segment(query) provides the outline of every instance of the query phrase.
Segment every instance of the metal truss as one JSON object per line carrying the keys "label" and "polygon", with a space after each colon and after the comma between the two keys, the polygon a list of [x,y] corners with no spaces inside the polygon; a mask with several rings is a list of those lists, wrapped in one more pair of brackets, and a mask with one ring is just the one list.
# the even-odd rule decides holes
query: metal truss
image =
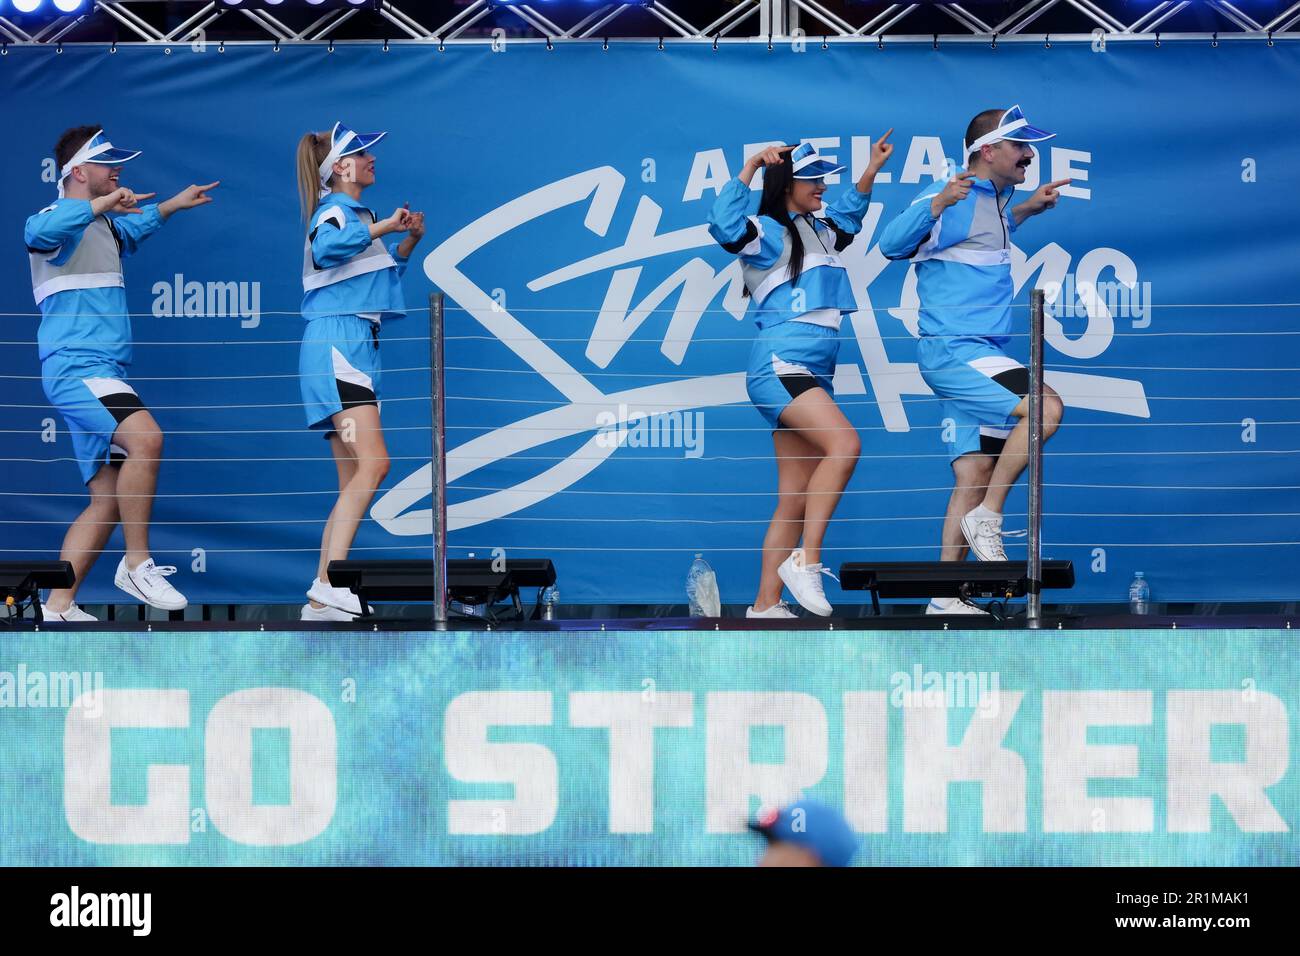
{"label": "metal truss", "polygon": [[851,0],[641,0],[630,2],[548,4],[545,13],[534,3],[479,0],[383,0],[378,10],[334,9],[325,11],[245,9],[214,0],[96,0],[91,12],[30,23],[0,16],[0,45],[58,45],[76,43],[179,45],[197,42],[294,44],[367,42],[456,44],[493,42],[509,34],[512,40],[552,44],[597,40],[606,44],[634,39],[668,42],[787,42],[810,38],[825,44],[848,42],[1061,42],[1107,40],[1207,40],[1254,39],[1267,41],[1300,39],[1300,2],[1252,3],[1250,14],[1228,0],[1039,0],[885,3]]}

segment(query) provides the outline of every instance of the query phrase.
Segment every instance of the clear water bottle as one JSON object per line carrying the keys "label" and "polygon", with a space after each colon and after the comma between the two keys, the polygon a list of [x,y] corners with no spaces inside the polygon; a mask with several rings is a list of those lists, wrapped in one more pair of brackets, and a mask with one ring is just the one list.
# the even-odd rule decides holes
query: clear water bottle
{"label": "clear water bottle", "polygon": [[543,619],[547,621],[551,621],[555,620],[555,609],[559,601],[559,593],[558,588],[554,586],[550,586],[546,590],[544,597]]}
{"label": "clear water bottle", "polygon": [[1150,588],[1149,583],[1145,578],[1143,572],[1137,571],[1129,587],[1129,593],[1130,613],[1136,615],[1145,615],[1149,613],[1150,601]]}
{"label": "clear water bottle", "polygon": [[686,587],[690,617],[719,617],[721,612],[719,593],[715,574],[710,566],[703,558],[701,553],[697,553],[688,572]]}

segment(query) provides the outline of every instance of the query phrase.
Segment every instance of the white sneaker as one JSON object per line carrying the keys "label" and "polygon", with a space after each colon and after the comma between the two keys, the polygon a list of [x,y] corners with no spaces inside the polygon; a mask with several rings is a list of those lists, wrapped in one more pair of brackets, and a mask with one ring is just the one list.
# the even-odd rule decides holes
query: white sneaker
{"label": "white sneaker", "polygon": [[985,508],[981,505],[965,515],[961,521],[961,528],[971,550],[979,561],[1007,561],[1008,559],[1002,544],[1002,516]]}
{"label": "white sneaker", "polygon": [[115,572],[115,585],[130,595],[156,608],[164,610],[181,610],[188,606],[188,600],[164,578],[177,572],[176,566],[157,566],[151,557],[133,570],[128,569],[124,556]]}
{"label": "white sneaker", "polygon": [[793,613],[787,604],[783,601],[779,601],[778,603],[762,611],[757,611],[754,606],[747,607],[746,618],[760,618],[783,619],[797,618],[797,615]]}
{"label": "white sneaker", "polygon": [[779,575],[799,604],[808,610],[820,616],[829,616],[834,610],[826,599],[821,582],[821,575],[826,574],[838,580],[832,572],[821,564],[809,565],[804,564],[804,549],[795,549],[790,555],[778,568]]}
{"label": "white sneaker", "polygon": [[925,613],[929,615],[979,615],[990,616],[989,612],[967,603],[958,598],[935,598],[930,601]]}
{"label": "white sneaker", "polygon": [[356,616],[334,607],[327,606],[320,608],[313,608],[310,603],[303,605],[300,616],[300,620],[305,621],[330,622],[350,622],[356,620]]}
{"label": "white sneaker", "polygon": [[360,602],[356,594],[349,589],[334,587],[317,578],[313,582],[307,593],[308,598],[317,602],[346,612],[354,616],[361,616]]}
{"label": "white sneaker", "polygon": [[82,609],[73,601],[64,611],[54,611],[42,602],[42,613],[45,621],[82,622],[95,622],[99,620]]}

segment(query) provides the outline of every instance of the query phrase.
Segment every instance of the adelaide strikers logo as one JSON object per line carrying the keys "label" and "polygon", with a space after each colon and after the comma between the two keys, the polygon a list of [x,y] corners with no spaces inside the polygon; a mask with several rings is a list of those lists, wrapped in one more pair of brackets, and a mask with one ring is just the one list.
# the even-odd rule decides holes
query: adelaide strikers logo
{"label": "adelaide strikers logo", "polygon": [[[626,177],[611,166],[601,166],[555,181],[499,206],[451,235],[426,257],[423,270],[431,282],[552,388],[560,401],[448,450],[448,484],[549,443],[590,433],[567,457],[505,489],[488,491],[448,507],[448,530],[458,530],[512,515],[558,494],[593,472],[625,444],[626,429],[611,431],[601,424],[634,415],[670,415],[747,402],[744,365],[749,349],[741,342],[734,343],[736,371],[691,376],[680,373],[701,318],[721,294],[720,308],[734,319],[737,339],[749,334],[740,265],[716,246],[704,223],[659,233],[663,208],[648,196],[640,196],[623,243],[525,282],[528,292],[544,303],[546,290],[593,275],[611,273],[603,300],[582,318],[591,335],[583,356],[587,368],[578,368],[529,325],[529,306],[513,311],[461,269],[467,259],[532,222],[574,206],[585,209],[581,226],[598,237],[607,236],[626,186]],[[884,203],[872,202],[859,237],[841,256],[861,308],[845,321],[843,334],[857,343],[860,362],[845,348],[835,378],[836,394],[873,397],[887,432],[905,432],[911,428],[903,398],[932,395],[914,362],[893,361],[887,353],[869,288],[890,264],[873,241],[884,213]],[[1111,308],[1090,290],[1107,268],[1126,286],[1136,285],[1137,267],[1125,253],[1104,247],[1089,251],[1071,273],[1069,253],[1050,243],[1030,257],[1012,248],[1013,277],[1017,291],[1036,274],[1051,299],[1077,295],[1087,305],[1087,328],[1071,337],[1058,320],[1048,319],[1046,337],[1050,346],[1072,358],[1091,358],[1108,348],[1115,330]],[[606,393],[593,380],[651,315],[671,312],[660,348],[664,380]],[[1144,418],[1150,415],[1142,382],[1078,372],[1051,372],[1047,378],[1067,405]],[[428,535],[433,527],[428,502],[432,468],[427,464],[402,479],[373,505],[372,518],[393,535]],[[916,280],[909,268],[898,305],[887,310],[912,335],[916,335]],[[633,305],[642,274],[661,262],[676,264],[693,249],[702,252],[677,267]],[[564,248],[564,237],[556,234],[554,247]]]}

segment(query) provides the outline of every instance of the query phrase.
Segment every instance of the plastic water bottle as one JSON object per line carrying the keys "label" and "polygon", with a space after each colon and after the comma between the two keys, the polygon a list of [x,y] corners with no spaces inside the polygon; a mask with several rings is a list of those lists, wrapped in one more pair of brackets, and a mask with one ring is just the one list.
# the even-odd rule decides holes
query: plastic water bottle
{"label": "plastic water bottle", "polygon": [[555,609],[559,601],[559,592],[556,586],[551,586],[546,589],[543,613],[543,619],[547,621],[553,621],[555,618]]}
{"label": "plastic water bottle", "polygon": [[720,597],[715,574],[710,566],[703,558],[701,553],[697,553],[688,572],[686,587],[690,617],[719,617],[721,612]]}
{"label": "plastic water bottle", "polygon": [[1145,615],[1149,613],[1150,591],[1149,583],[1145,578],[1143,572],[1137,571],[1129,587],[1129,593],[1130,613],[1136,615]]}

